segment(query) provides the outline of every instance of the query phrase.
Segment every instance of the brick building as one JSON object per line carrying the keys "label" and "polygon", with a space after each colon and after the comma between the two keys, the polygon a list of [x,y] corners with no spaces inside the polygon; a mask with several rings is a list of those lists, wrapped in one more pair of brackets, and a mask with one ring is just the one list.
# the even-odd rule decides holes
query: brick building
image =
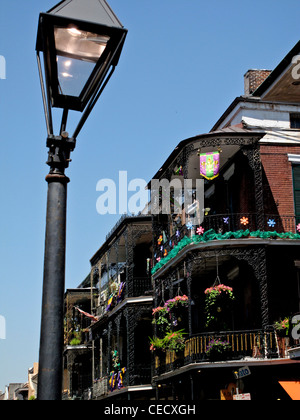
{"label": "brick building", "polygon": [[[245,94],[236,98],[209,132],[181,141],[152,179],[178,182],[168,198],[171,211],[167,214],[161,211],[155,216],[122,220],[91,260],[92,270],[88,287],[96,287],[97,304],[91,304],[91,312],[96,319],[88,329],[85,345],[90,355],[90,391],[82,394],[95,399],[112,399],[201,400],[232,399],[238,390],[255,400],[291,399],[288,392],[300,378],[300,344],[296,317],[300,312],[300,106],[299,41],[274,70],[250,70],[245,74]],[[115,388],[112,352],[122,361],[120,367],[126,366],[127,370],[120,387]],[[110,296],[125,282],[124,294],[110,309]],[[192,180],[188,194],[183,198],[175,195],[183,189],[185,180]],[[150,202],[162,210],[165,197],[163,193]],[[199,179],[204,187],[204,203],[196,193]],[[147,278],[152,254],[152,282]],[[241,371],[249,373],[242,380],[239,376]],[[151,345],[148,339],[153,324]],[[74,372],[71,361],[67,370]]]}
{"label": "brick building", "polygon": [[[182,141],[153,178],[173,180],[178,178],[179,167],[182,179],[199,179],[199,156],[206,156],[206,171],[211,153],[218,154],[219,176],[206,177],[204,183],[205,193],[204,218],[198,226],[190,222],[190,210],[183,204],[182,214],[160,215],[154,222],[154,262],[153,277],[157,308],[164,302],[172,302],[183,295],[188,297],[188,307],[178,316],[175,311],[172,316],[177,324],[171,328],[175,335],[184,330],[187,336],[181,351],[154,352],[155,365],[153,379],[156,386],[158,399],[168,398],[201,400],[227,398],[231,399],[236,390],[251,395],[251,399],[290,399],[281,385],[285,382],[292,386],[300,378],[299,359],[300,353],[295,316],[300,310],[299,256],[300,234],[300,86],[297,70],[300,41],[274,70],[249,70],[245,76],[245,93],[235,99],[209,133]],[[249,377],[236,381],[234,374],[246,365],[251,372]],[[221,283],[226,285],[227,291],[220,291],[212,301],[209,296],[222,288]],[[228,289],[235,295],[234,303],[225,302],[229,294]],[[162,332],[156,327],[157,344],[163,337]],[[196,196],[193,208],[197,208]]]}

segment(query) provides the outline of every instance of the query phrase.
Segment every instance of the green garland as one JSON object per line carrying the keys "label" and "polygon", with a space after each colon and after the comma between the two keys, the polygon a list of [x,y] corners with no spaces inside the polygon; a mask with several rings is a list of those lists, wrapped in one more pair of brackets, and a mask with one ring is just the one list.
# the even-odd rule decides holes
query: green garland
{"label": "green garland", "polygon": [[201,235],[194,235],[191,239],[186,236],[172,249],[167,256],[159,261],[151,271],[152,275],[153,275],[166,264],[171,260],[177,256],[179,252],[187,246],[191,244],[205,243],[214,240],[218,240],[237,239],[249,237],[265,239],[277,239],[275,238],[285,239],[300,240],[300,234],[296,233],[289,232],[285,233],[279,233],[275,231],[269,231],[267,232],[258,230],[251,233],[249,229],[245,230],[241,230],[234,232],[230,231],[223,234],[221,233],[216,233],[212,228]]}

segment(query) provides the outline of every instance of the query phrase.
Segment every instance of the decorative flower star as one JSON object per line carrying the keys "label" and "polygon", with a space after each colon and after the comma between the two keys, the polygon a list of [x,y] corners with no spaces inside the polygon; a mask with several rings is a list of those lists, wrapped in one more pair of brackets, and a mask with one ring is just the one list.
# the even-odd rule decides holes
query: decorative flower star
{"label": "decorative flower star", "polygon": [[208,215],[211,210],[211,208],[204,208],[203,210],[206,217]]}
{"label": "decorative flower star", "polygon": [[180,232],[178,229],[176,232],[176,237],[179,238],[180,236]]}
{"label": "decorative flower star", "polygon": [[300,232],[300,222],[297,226],[297,231]]}
{"label": "decorative flower star", "polygon": [[159,246],[163,241],[163,237],[161,234],[160,236],[157,242],[158,242]]}
{"label": "decorative flower star", "polygon": [[161,257],[156,258],[156,261],[159,262],[161,261]]}
{"label": "decorative flower star", "polygon": [[245,226],[249,224],[249,219],[245,217],[244,217],[240,219],[240,223],[244,225]]}
{"label": "decorative flower star", "polygon": [[224,224],[229,224],[229,217],[224,217],[223,220]]}
{"label": "decorative flower star", "polygon": [[188,230],[192,230],[193,229],[193,225],[192,222],[188,222],[186,225],[186,226]]}
{"label": "decorative flower star", "polygon": [[183,172],[183,167],[181,164],[178,169],[174,171],[175,175],[178,175],[183,176],[184,175]]}
{"label": "decorative flower star", "polygon": [[205,231],[203,227],[199,227],[198,229],[197,227],[197,233],[198,235],[202,235],[204,232]]}
{"label": "decorative flower star", "polygon": [[269,227],[273,227],[277,224],[276,223],[274,219],[269,219],[268,222],[267,221]]}

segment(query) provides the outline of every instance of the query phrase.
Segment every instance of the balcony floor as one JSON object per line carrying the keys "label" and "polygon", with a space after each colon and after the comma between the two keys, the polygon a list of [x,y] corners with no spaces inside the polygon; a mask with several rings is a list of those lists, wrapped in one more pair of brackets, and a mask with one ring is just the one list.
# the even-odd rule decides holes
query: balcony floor
{"label": "balcony floor", "polygon": [[175,376],[195,370],[204,369],[236,368],[246,366],[250,367],[253,366],[270,366],[283,365],[300,364],[300,360],[296,360],[289,358],[265,359],[259,359],[247,357],[246,358],[237,360],[224,361],[212,362],[205,362],[191,363],[171,371],[153,377],[153,381],[162,381],[171,377]]}

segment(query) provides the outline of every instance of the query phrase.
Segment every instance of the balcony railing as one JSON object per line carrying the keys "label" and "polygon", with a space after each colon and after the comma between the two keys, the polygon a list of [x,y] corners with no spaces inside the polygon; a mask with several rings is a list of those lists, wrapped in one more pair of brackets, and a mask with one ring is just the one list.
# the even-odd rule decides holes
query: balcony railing
{"label": "balcony railing", "polygon": [[[283,358],[288,357],[286,351],[282,349],[282,339],[278,337],[274,329],[268,330],[234,331],[229,332],[201,334],[194,336],[186,341],[183,353],[168,352],[155,356],[155,375],[157,376],[175,369],[181,367],[194,363],[212,363],[218,361],[241,361],[245,359],[250,360],[260,359],[262,360]],[[212,354],[207,353],[210,343],[215,343],[218,341],[224,343],[227,349],[219,353],[217,358]]]}
{"label": "balcony railing", "polygon": [[[151,366],[147,365],[135,364],[133,374],[131,375],[132,379],[132,384],[130,385],[136,386],[143,385],[151,383]],[[118,390],[111,391],[109,383],[109,377],[107,376],[97,380],[94,382],[92,396],[93,394],[93,399],[98,399],[107,395],[112,394]],[[129,387],[129,371],[127,371],[123,378],[123,388]]]}
{"label": "balcony railing", "polygon": [[202,361],[209,361],[210,359],[206,352],[210,343],[220,340],[221,342],[228,343],[229,349],[221,356],[221,360],[227,360],[238,360],[247,357],[263,359],[274,358],[278,358],[278,346],[275,331],[272,330],[268,331],[256,330],[254,331],[249,331],[229,332],[214,334],[208,334],[198,335],[186,341],[186,343],[184,355],[186,363]]}
{"label": "balcony railing", "polygon": [[152,289],[151,278],[149,277],[145,277],[143,278],[134,278],[133,280],[133,284],[131,296],[128,297],[138,297],[143,296],[150,293]]}
{"label": "balcony railing", "polygon": [[130,298],[143,296],[151,294],[152,290],[152,285],[150,277],[135,277],[128,281],[128,287],[127,285],[128,296],[126,296],[126,285],[124,286],[124,290],[121,296],[121,298],[117,298],[117,293],[114,297],[112,303],[108,306],[110,296],[107,292],[107,297],[105,300],[103,299],[100,300],[100,304],[96,310],[96,314],[100,319],[105,315],[107,315],[119,306],[120,306],[126,297],[130,297]]}
{"label": "balcony railing", "polygon": [[[212,230],[219,234],[225,234],[228,232],[235,232],[243,230],[248,230],[251,232],[259,231],[258,214],[254,213],[239,213],[237,214],[228,214],[206,215],[201,225],[201,232],[205,232]],[[185,237],[190,237],[197,234],[197,229],[199,226],[195,226],[188,228],[186,224],[177,228],[175,232],[171,237],[167,237],[167,240],[163,241],[163,236],[159,234],[155,241],[155,249],[154,253],[156,262],[162,259]],[[268,215],[264,215],[264,232],[290,233],[300,233],[300,219],[295,217],[294,215]]]}
{"label": "balcony railing", "polygon": [[101,397],[103,397],[108,394],[109,390],[109,381],[108,377],[104,377],[94,382],[92,396],[93,394],[93,399],[98,399]]}

